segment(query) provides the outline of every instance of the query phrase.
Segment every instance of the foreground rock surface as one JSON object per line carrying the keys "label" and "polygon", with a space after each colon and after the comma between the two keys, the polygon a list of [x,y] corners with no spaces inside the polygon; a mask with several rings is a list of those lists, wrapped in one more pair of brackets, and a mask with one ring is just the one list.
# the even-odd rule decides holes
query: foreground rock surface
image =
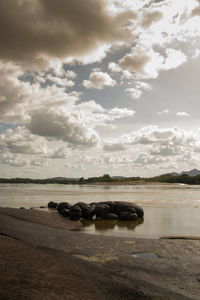
{"label": "foreground rock surface", "polygon": [[[73,300],[77,299],[88,300],[113,300],[172,299],[199,299],[200,291],[200,240],[159,240],[116,238],[112,237],[89,235],[73,230],[79,228],[80,222],[72,222],[68,219],[61,218],[56,214],[32,210],[4,209],[0,207],[0,300],[16,300],[20,299],[41,300],[49,299],[62,300],[66,299]],[[135,253],[145,253],[148,252],[155,253],[157,258],[143,260],[135,257]]]}
{"label": "foreground rock surface", "polygon": [[70,217],[71,220],[78,220],[81,218],[90,220],[91,219],[95,220],[106,219],[117,219],[125,221],[132,221],[138,218],[143,218],[144,214],[143,208],[133,203],[129,202],[110,201],[93,203],[87,204],[83,202],[79,202],[74,205],[72,205],[67,202],[62,202],[58,204],[51,201],[48,204],[48,208],[56,208],[59,213],[66,217]]}

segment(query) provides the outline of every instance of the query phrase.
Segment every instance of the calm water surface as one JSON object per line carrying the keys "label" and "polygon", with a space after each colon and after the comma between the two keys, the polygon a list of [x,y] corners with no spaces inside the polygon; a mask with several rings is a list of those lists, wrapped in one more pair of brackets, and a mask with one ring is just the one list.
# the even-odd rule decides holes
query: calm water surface
{"label": "calm water surface", "polygon": [[81,201],[88,203],[92,202],[107,201],[131,201],[141,205],[144,209],[145,214],[144,219],[132,222],[106,221],[84,222],[85,227],[85,232],[93,234],[133,237],[155,238],[166,235],[185,235],[200,236],[199,224],[200,222],[200,186],[174,185],[138,185],[126,186],[72,185],[55,185],[13,184],[0,184],[0,207],[13,207],[17,208],[22,206],[26,208],[35,207],[46,205],[49,201],[53,201],[57,202],[66,201],[72,204]]}

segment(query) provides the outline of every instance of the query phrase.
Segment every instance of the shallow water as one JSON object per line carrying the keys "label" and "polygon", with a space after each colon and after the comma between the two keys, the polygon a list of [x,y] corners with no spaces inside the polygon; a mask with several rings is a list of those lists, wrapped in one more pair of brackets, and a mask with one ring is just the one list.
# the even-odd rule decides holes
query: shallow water
{"label": "shallow water", "polygon": [[200,208],[200,186],[174,185],[136,185],[112,186],[106,185],[102,186],[98,185],[65,185],[49,184],[45,185],[25,184],[0,184],[0,206],[5,207],[13,207],[17,208],[22,206],[26,208],[44,206],[50,201],[60,202],[66,201],[72,204],[81,201],[88,203],[92,202],[107,201],[129,201],[134,202],[142,206],[145,214],[144,219],[140,219],[132,222],[106,221],[100,221],[92,222],[84,221],[85,228],[85,232],[95,234],[131,237],[157,238],[161,236],[170,235],[184,235],[199,236]]}

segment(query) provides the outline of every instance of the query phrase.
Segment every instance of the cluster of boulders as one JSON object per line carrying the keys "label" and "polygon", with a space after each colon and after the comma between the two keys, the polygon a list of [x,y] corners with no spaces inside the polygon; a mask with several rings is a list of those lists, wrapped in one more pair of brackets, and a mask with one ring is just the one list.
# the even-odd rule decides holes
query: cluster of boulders
{"label": "cluster of boulders", "polygon": [[79,202],[74,205],[72,205],[67,202],[56,203],[52,201],[48,203],[48,208],[56,208],[59,213],[64,216],[68,217],[72,220],[78,220],[81,218],[91,220],[98,220],[102,219],[113,220],[118,219],[122,221],[129,221],[136,220],[143,217],[144,213],[143,208],[133,203],[128,202],[110,201],[94,203],[87,204],[83,202]]}

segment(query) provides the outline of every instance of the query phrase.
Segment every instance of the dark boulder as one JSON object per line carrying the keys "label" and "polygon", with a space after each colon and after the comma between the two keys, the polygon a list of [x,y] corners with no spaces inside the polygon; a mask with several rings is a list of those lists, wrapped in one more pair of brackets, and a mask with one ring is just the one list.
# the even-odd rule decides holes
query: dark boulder
{"label": "dark boulder", "polygon": [[134,207],[136,211],[136,213],[138,217],[139,218],[143,218],[144,214],[144,210],[139,206],[135,205],[135,207]]}
{"label": "dark boulder", "polygon": [[95,210],[96,218],[103,218],[108,214],[111,212],[110,206],[106,204],[99,203],[95,206]]}
{"label": "dark boulder", "polygon": [[87,204],[83,202],[79,202],[75,205],[78,205],[81,209],[81,217],[85,219],[92,219],[93,215],[94,217],[95,208],[94,206]]}
{"label": "dark boulder", "polygon": [[115,209],[115,203],[112,201],[104,201],[106,202],[101,202],[98,204],[105,204],[109,206],[110,208],[111,213],[114,213]]}
{"label": "dark boulder", "polygon": [[111,213],[107,214],[104,218],[104,219],[109,220],[114,220],[118,219],[118,215]]}
{"label": "dark boulder", "polygon": [[119,216],[119,220],[122,221],[130,221],[137,220],[138,217],[136,213],[132,213],[127,211],[122,211]]}
{"label": "dark boulder", "polygon": [[120,214],[120,213],[124,211],[132,213],[136,213],[138,217],[142,217],[144,216],[144,212],[142,208],[142,207],[139,206],[133,203],[127,202],[115,202],[115,214],[116,212],[119,216]]}
{"label": "dark boulder", "polygon": [[71,205],[67,202],[62,202],[57,205],[57,209],[60,213],[62,209],[70,209]]}
{"label": "dark boulder", "polygon": [[97,202],[93,202],[88,204],[91,206],[95,206],[94,207],[98,204],[100,203]]}
{"label": "dark boulder", "polygon": [[62,215],[65,217],[69,217],[69,209],[65,208],[61,210],[60,213]]}
{"label": "dark boulder", "polygon": [[57,207],[57,203],[56,203],[52,201],[51,200],[48,204],[48,208],[56,208]]}
{"label": "dark boulder", "polygon": [[71,206],[69,210],[69,215],[71,220],[79,220],[81,217],[81,208],[77,205],[73,205],[75,206]]}

